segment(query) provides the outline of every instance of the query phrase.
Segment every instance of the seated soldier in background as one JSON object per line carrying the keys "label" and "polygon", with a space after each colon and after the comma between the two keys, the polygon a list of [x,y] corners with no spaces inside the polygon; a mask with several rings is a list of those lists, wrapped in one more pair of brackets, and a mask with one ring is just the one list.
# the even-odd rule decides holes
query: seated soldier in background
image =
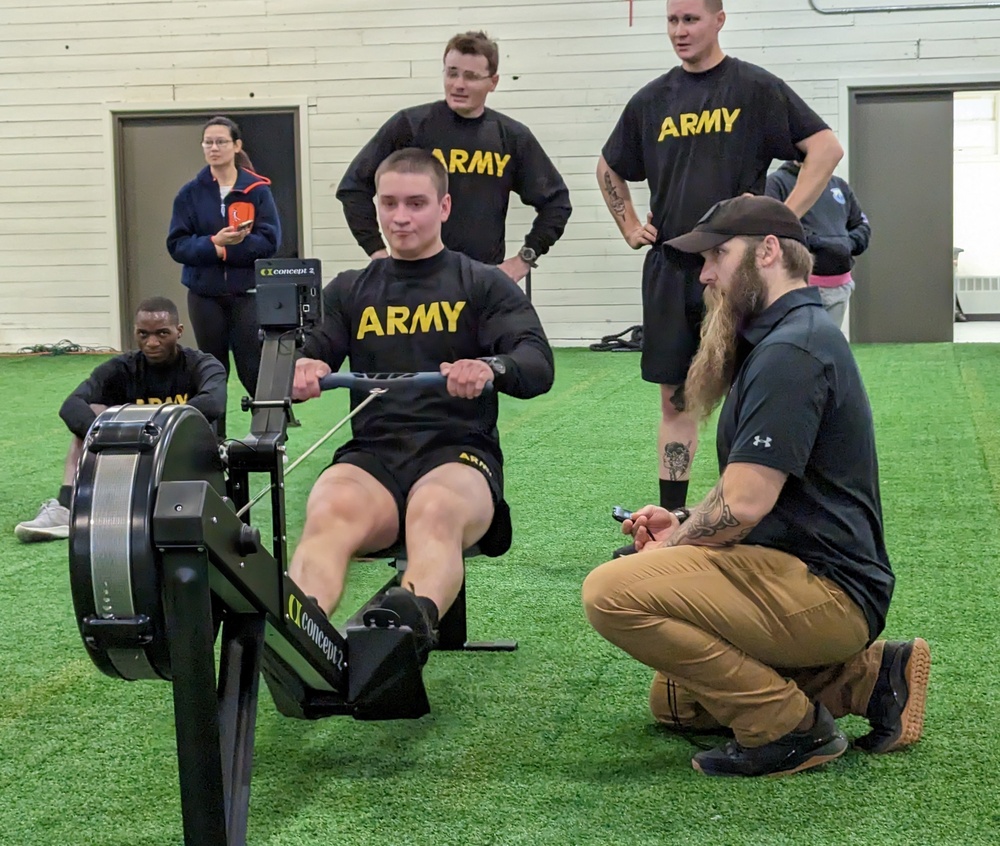
{"label": "seated soldier in background", "polygon": [[[339,449],[310,492],[303,535],[289,567],[290,577],[328,613],[338,606],[349,562],[354,554],[381,550],[405,536],[408,558],[404,586],[391,589],[380,603],[413,629],[421,661],[435,645],[437,623],[458,596],[464,577],[463,550],[478,542],[485,553],[499,556],[511,545],[510,513],[503,499],[503,461],[497,429],[498,392],[526,399],[549,391],[554,373],[552,352],[531,302],[503,271],[444,248],[440,231],[451,210],[447,171],[431,153],[409,147],[389,155],[376,171],[377,211],[393,257],[373,260],[364,270],[340,273],[323,293],[327,313],[322,324],[308,333],[295,374],[293,398],[303,400],[320,395],[319,381],[349,358],[352,371],[374,372],[438,371],[447,377],[446,387],[418,388],[401,384],[361,411],[352,421],[354,437]],[[483,392],[491,380],[496,391]],[[352,406],[365,397],[356,392]]]}
{"label": "seated soldier in background", "polygon": [[210,354],[181,346],[179,340],[183,331],[176,305],[168,298],[154,297],[141,302],[135,314],[135,339],[139,349],[115,357],[101,364],[62,404],[59,414],[73,435],[64,466],[63,484],[57,497],[43,503],[35,519],[19,523],[15,528],[15,536],[23,543],[67,538],[69,533],[70,505],[84,438],[97,415],[108,407],[130,403],[155,405],[173,403],[188,404],[198,409],[212,425],[224,411],[226,404],[226,375],[222,364]]}

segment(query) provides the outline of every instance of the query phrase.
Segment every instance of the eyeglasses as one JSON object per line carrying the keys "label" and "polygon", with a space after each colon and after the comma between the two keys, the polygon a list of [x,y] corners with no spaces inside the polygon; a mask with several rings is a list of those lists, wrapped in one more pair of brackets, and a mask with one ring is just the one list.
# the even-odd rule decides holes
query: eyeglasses
{"label": "eyeglasses", "polygon": [[235,143],[230,139],[217,139],[213,140],[206,140],[200,143],[204,149],[210,149],[214,147],[222,148],[223,147]]}
{"label": "eyeglasses", "polygon": [[481,75],[471,71],[461,71],[457,68],[453,67],[448,67],[443,70],[444,76],[448,79],[457,79],[460,77],[467,83],[481,82],[490,79],[491,75]]}

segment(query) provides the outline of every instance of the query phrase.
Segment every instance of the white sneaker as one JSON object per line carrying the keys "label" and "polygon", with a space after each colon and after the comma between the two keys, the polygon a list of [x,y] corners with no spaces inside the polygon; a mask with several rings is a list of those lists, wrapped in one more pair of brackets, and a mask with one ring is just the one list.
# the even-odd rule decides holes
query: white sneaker
{"label": "white sneaker", "polygon": [[70,511],[59,503],[57,499],[51,499],[43,503],[35,519],[17,524],[14,531],[17,538],[22,542],[37,542],[68,538],[69,531]]}

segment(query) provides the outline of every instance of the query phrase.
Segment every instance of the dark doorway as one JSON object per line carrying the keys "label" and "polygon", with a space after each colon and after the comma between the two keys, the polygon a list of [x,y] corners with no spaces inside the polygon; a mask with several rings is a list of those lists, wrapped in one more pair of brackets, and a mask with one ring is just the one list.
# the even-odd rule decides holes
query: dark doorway
{"label": "dark doorway", "polygon": [[953,340],[953,110],[952,90],[852,91],[850,122],[850,180],[872,225],[871,248],[858,259],[856,271],[857,285],[850,306],[850,338],[858,342],[941,342]]}
{"label": "dark doorway", "polygon": [[[255,171],[268,177],[282,224],[282,241],[277,256],[300,257],[302,246],[301,223],[298,110],[241,111],[220,109],[214,112],[117,115],[116,138],[118,170],[116,176],[120,226],[119,239],[120,295],[122,326],[122,349],[132,349],[132,314],[143,298],[160,294],[175,300],[181,312],[181,321],[187,325],[186,292],[180,282],[181,267],[167,254],[166,241],[173,200],[180,187],[193,178],[205,163],[200,147],[201,129],[207,119],[219,115],[230,117],[239,124],[244,138],[244,146],[253,163]],[[193,334],[185,339],[193,345]]]}

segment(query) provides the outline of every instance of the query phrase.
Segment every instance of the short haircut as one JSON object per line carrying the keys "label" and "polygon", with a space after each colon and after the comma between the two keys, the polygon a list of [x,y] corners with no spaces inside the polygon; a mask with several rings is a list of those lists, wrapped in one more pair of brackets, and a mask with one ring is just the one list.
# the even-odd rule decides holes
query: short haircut
{"label": "short haircut", "polygon": [[151,313],[166,313],[174,325],[178,325],[180,321],[178,308],[174,302],[168,298],[160,296],[156,296],[142,300],[138,306],[135,313],[136,317],[140,312]]}
{"label": "short haircut", "polygon": [[386,172],[423,174],[429,176],[434,184],[440,200],[448,193],[448,174],[442,162],[428,151],[411,147],[395,151],[382,161],[375,173],[376,190],[382,174]]}
{"label": "short haircut", "polygon": [[[802,280],[808,282],[813,269],[814,259],[808,248],[800,242],[790,238],[777,237],[782,250],[782,266],[792,279]],[[748,244],[748,248],[752,248],[763,242],[764,236],[741,236],[742,240]]]}
{"label": "short haircut", "polygon": [[806,246],[799,242],[788,238],[779,238],[782,249],[784,264],[786,270],[792,278],[808,281],[813,270],[814,260],[812,255]]}
{"label": "short haircut", "polygon": [[723,11],[723,0],[704,0],[704,4],[707,11],[712,14],[717,14]]}
{"label": "short haircut", "polygon": [[464,33],[457,34],[450,39],[444,50],[444,56],[454,50],[464,55],[480,55],[487,59],[489,76],[496,75],[498,69],[499,55],[497,44],[484,31],[469,31]]}

